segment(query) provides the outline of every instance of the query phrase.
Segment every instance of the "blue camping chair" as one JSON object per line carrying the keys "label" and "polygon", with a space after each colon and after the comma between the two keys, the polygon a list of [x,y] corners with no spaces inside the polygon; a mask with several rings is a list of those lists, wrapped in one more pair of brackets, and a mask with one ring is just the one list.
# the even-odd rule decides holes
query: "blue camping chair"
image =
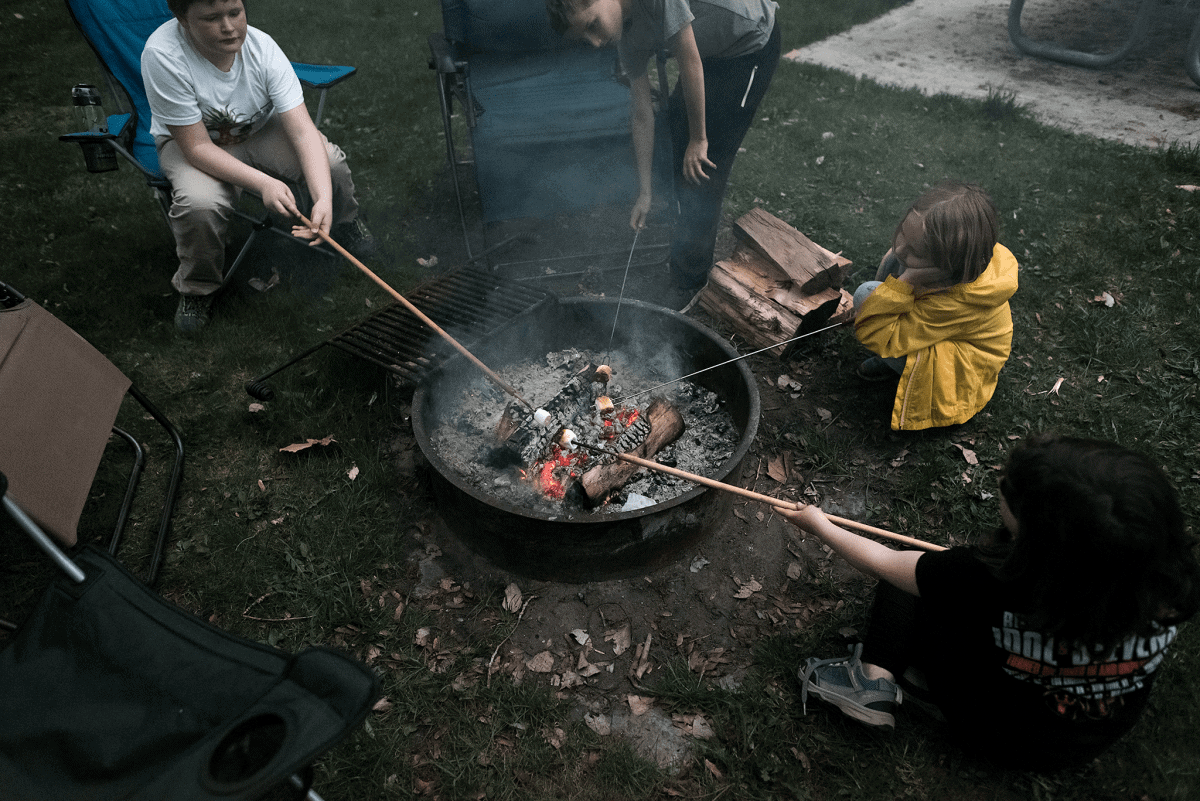
{"label": "blue camping chair", "polygon": [[[108,115],[108,133],[80,132],[62,135],[59,140],[87,146],[99,143],[113,150],[142,172],[153,191],[165,219],[171,207],[171,187],[160,171],[154,139],[150,134],[151,113],[141,76],[140,61],[145,42],[154,31],[172,16],[164,0],[67,0],[66,5],[77,27],[95,53],[105,76],[111,96],[119,103],[122,113]],[[328,90],[353,75],[357,69],[349,66],[326,66],[291,62],[302,85],[320,91],[315,121],[320,124]],[[273,227],[268,213],[253,215],[234,211],[251,225],[251,234],[225,275],[226,284],[238,268],[260,231],[269,230],[291,239],[290,233]]]}
{"label": "blue camping chair", "polygon": [[[630,135],[630,92],[618,65],[615,47],[598,48],[557,35],[549,25],[544,0],[441,0],[444,31],[429,35],[430,68],[436,71],[448,163],[470,262],[504,243],[487,246],[487,227],[492,223],[523,218],[545,218],[616,203],[627,211],[639,189]],[[474,254],[458,167],[472,167],[484,229],[484,253]],[[455,140],[455,100],[464,115],[470,158],[462,158]],[[666,148],[663,156],[656,151],[655,165],[670,165],[665,123],[656,125],[656,148]],[[665,72],[659,59],[660,92],[665,99]],[[670,177],[660,172],[655,182],[669,187]]]}

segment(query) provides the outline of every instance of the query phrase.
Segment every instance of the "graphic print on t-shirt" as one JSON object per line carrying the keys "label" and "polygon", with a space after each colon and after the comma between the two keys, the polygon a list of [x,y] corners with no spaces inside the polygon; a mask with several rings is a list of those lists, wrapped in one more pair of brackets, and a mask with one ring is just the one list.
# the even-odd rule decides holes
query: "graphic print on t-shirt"
{"label": "graphic print on t-shirt", "polygon": [[1007,653],[1004,671],[1015,679],[1042,687],[1048,700],[1059,714],[1068,716],[1107,717],[1115,705],[1120,706],[1120,697],[1143,688],[1147,679],[1161,663],[1167,647],[1176,637],[1177,627],[1158,627],[1152,636],[1131,636],[1104,655],[1087,648],[1056,644],[1054,637],[1027,628],[1020,615],[1005,612],[1001,627],[992,627],[996,646]]}
{"label": "graphic print on t-shirt", "polygon": [[212,108],[203,108],[202,113],[203,123],[214,143],[220,146],[228,146],[243,142],[260,129],[270,115],[270,107],[259,110],[248,119],[239,119],[236,113],[227,108],[216,109]]}

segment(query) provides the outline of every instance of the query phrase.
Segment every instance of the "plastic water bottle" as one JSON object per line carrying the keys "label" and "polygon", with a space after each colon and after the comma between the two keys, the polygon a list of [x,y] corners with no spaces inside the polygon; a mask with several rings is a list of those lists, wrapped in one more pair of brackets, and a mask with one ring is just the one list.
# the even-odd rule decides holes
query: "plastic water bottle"
{"label": "plastic water bottle", "polygon": [[[76,117],[79,123],[81,131],[100,133],[107,133],[107,116],[102,105],[99,89],[92,85],[81,84],[73,87],[72,94]],[[117,153],[101,141],[81,143],[86,167],[89,172],[105,172],[118,170]]]}

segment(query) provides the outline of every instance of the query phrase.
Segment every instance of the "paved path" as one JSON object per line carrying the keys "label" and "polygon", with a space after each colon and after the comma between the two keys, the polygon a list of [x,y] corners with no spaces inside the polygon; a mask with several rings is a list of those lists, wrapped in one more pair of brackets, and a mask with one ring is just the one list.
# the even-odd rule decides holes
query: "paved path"
{"label": "paved path", "polygon": [[[986,98],[990,91],[1009,92],[1042,123],[1144,147],[1172,143],[1200,144],[1200,89],[1188,76],[1182,63],[1189,33],[1200,7],[1200,2],[1177,0],[1157,18],[1147,42],[1119,64],[1103,69],[1087,69],[1026,56],[1014,48],[1007,37],[1008,0],[916,0],[872,21],[785,55],[787,59],[830,67],[885,84],[973,98]],[[1129,18],[1123,10],[1132,6],[1132,0],[1028,0],[1023,18],[1025,33],[1033,38],[1050,39],[1079,48],[1083,42],[1120,34]]]}

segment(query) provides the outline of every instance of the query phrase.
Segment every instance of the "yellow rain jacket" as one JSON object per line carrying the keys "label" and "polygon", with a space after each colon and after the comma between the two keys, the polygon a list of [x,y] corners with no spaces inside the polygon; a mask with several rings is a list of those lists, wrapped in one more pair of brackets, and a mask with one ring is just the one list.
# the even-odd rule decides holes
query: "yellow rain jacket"
{"label": "yellow rain jacket", "polygon": [[864,301],[855,319],[856,336],[868,349],[882,357],[908,357],[898,385],[891,421],[892,430],[918,430],[962,423],[977,414],[993,396],[999,372],[1010,355],[1013,328],[1009,303],[1018,286],[1018,264],[1011,251],[997,243],[988,266],[975,281],[915,298],[912,286],[891,276]]}

